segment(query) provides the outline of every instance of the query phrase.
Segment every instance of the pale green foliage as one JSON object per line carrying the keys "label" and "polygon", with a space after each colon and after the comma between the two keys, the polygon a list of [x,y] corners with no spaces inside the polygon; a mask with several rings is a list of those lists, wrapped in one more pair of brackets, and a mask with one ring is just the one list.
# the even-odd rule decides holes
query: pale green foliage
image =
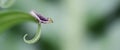
{"label": "pale green foliage", "polygon": [[0,7],[3,8],[7,8],[13,5],[15,1],[16,0],[0,0]]}

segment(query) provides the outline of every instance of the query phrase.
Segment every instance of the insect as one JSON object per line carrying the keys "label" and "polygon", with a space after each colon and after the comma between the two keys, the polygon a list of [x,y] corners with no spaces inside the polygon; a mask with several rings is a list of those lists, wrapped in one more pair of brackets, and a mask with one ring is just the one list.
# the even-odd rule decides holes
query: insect
{"label": "insect", "polygon": [[41,23],[47,24],[52,23],[53,23],[53,20],[51,18],[47,18],[36,12],[36,11],[33,10],[29,13],[34,17]]}

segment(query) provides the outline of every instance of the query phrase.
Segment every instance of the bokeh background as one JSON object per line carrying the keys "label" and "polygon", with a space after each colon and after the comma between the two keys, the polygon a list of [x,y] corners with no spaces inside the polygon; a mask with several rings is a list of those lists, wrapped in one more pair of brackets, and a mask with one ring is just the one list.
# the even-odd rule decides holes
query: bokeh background
{"label": "bokeh background", "polygon": [[[37,29],[37,23],[33,22],[30,21],[17,24],[4,31],[0,32],[0,50],[120,50],[120,0],[13,0],[15,1],[10,7],[6,8],[0,8],[0,12],[7,11],[8,11],[12,12],[13,10],[28,13],[28,15],[31,10],[35,10],[40,13],[46,17],[50,17],[53,19],[54,23],[50,24],[42,24],[41,28],[42,32],[40,40],[37,43],[33,44],[26,44],[23,40],[23,38],[24,34],[28,33],[31,38],[35,36],[34,35]],[[0,18],[2,17],[1,15]],[[4,0],[6,1],[8,0]],[[9,24],[9,21],[8,22]]]}

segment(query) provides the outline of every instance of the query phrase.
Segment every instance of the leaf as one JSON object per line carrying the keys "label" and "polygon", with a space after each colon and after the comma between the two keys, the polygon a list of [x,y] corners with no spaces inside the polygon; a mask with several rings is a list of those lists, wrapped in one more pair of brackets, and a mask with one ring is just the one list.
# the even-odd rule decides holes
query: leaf
{"label": "leaf", "polygon": [[38,23],[38,30],[37,31],[35,35],[32,39],[28,40],[26,40],[26,38],[28,35],[29,34],[25,34],[23,38],[24,42],[28,43],[29,44],[33,44],[39,40],[40,39],[41,29],[41,24],[40,22],[39,24],[37,20],[36,21],[34,17],[29,14],[23,12],[15,11],[7,11],[9,12],[4,12],[0,13],[0,32],[5,31],[5,30],[10,28],[11,27],[12,27],[17,24],[28,21],[33,21]]}
{"label": "leaf", "polygon": [[6,12],[1,12],[0,15],[0,32],[2,32],[10,28],[11,27],[12,27],[17,24],[24,22],[30,21],[37,22],[34,17],[33,17],[29,14],[23,12],[15,11],[8,11]]}

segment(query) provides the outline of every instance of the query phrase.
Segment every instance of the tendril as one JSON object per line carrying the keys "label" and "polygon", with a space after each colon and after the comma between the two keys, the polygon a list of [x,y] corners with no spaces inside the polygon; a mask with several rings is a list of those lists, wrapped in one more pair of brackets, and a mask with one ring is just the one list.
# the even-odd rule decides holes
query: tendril
{"label": "tendril", "polygon": [[33,44],[37,42],[40,38],[41,30],[41,24],[39,23],[38,25],[38,29],[35,35],[32,39],[28,40],[26,40],[26,38],[28,35],[29,34],[25,34],[23,38],[24,42],[29,44]]}

